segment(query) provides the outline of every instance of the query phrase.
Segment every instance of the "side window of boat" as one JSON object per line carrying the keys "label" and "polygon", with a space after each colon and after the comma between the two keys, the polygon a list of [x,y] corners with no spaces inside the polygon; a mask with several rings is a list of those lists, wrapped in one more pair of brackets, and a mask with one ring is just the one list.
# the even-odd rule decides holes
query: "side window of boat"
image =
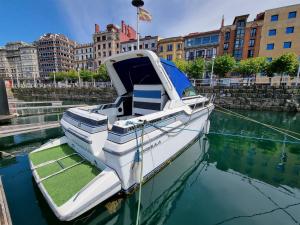
{"label": "side window of boat", "polygon": [[193,86],[189,86],[191,87],[186,88],[183,93],[183,97],[197,96],[196,95],[196,91],[194,87]]}

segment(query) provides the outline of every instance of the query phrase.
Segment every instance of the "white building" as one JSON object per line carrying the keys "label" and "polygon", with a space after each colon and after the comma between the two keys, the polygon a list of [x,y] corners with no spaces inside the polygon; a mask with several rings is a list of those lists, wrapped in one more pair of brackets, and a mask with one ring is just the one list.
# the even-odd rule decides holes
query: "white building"
{"label": "white building", "polygon": [[80,44],[75,47],[74,56],[75,54],[75,66],[74,66],[76,70],[94,70],[94,52],[93,43],[89,43],[87,44]]}
{"label": "white building", "polygon": [[[158,41],[161,39],[159,36],[145,36],[145,37],[140,39],[140,44],[139,48],[141,49],[145,49],[150,50],[156,52],[157,52]],[[121,43],[121,52],[125,52],[137,50],[137,40],[130,40]]]}
{"label": "white building", "polygon": [[5,79],[10,79],[19,84],[25,82],[32,82],[38,78],[39,78],[39,72],[38,59],[37,48],[33,45],[23,42],[11,42],[0,48],[0,77],[3,77]]}

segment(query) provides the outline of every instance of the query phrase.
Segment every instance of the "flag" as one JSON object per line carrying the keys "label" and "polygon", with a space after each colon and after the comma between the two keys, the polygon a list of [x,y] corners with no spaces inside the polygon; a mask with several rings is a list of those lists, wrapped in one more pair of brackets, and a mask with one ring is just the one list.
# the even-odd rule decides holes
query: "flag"
{"label": "flag", "polygon": [[143,8],[139,8],[139,20],[144,21],[150,22],[152,19],[152,17],[150,13],[144,9]]}

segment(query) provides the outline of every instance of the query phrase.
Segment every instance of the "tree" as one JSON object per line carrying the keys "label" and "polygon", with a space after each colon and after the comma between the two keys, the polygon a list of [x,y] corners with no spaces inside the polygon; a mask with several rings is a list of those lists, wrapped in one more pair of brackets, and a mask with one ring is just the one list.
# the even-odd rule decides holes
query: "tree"
{"label": "tree", "polygon": [[214,64],[214,73],[220,76],[220,77],[224,77],[227,73],[232,71],[236,63],[235,59],[232,56],[228,55],[222,55],[224,56],[219,56],[215,59]]}
{"label": "tree", "polygon": [[182,59],[177,59],[173,62],[175,63],[176,67],[178,67],[178,69],[185,73],[187,73],[188,66],[188,62]]}
{"label": "tree", "polygon": [[236,64],[236,69],[235,71],[245,76],[255,75],[260,72],[266,72],[267,60],[265,57],[257,57],[255,58],[250,58],[245,60],[241,60],[240,62]]}
{"label": "tree", "polygon": [[295,53],[286,53],[277,58],[272,61],[269,70],[273,73],[277,73],[283,76],[283,74],[287,74],[293,76],[296,74],[297,69],[298,65],[298,61],[297,56]]}
{"label": "tree", "polygon": [[71,70],[65,73],[67,74],[65,75],[68,80],[73,82],[77,80],[78,80],[78,72],[74,70]]}
{"label": "tree", "polygon": [[63,81],[65,79],[64,74],[64,72],[51,72],[49,75],[50,80],[54,81],[54,77],[55,75],[55,80],[56,82],[61,81]]}
{"label": "tree", "polygon": [[100,80],[105,82],[106,81],[110,81],[110,77],[109,76],[106,68],[104,64],[101,64],[97,71],[97,73],[95,75],[95,79],[98,79],[96,80],[100,79]]}
{"label": "tree", "polygon": [[205,68],[205,62],[203,58],[198,58],[193,61],[188,63],[187,66],[187,73],[190,77],[195,79],[199,79],[201,78]]}
{"label": "tree", "polygon": [[94,76],[94,73],[92,71],[86,70],[81,70],[80,72],[80,76],[83,81],[92,81]]}

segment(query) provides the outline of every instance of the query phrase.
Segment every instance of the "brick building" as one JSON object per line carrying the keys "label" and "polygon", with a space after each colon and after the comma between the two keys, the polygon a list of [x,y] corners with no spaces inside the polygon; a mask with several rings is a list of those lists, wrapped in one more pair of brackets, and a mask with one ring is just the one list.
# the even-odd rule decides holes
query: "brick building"
{"label": "brick building", "polygon": [[123,20],[121,23],[121,28],[116,25],[112,24],[108,24],[106,28],[106,30],[101,31],[99,25],[95,23],[95,33],[93,34],[94,48],[95,67],[97,68],[103,63],[106,58],[112,55],[121,53],[120,52],[120,46],[121,42],[130,41],[128,40],[136,39],[136,31],[130,26],[128,24],[127,26]]}
{"label": "brick building", "polygon": [[36,44],[38,49],[39,63],[40,75],[41,79],[48,79],[51,72],[68,71],[71,69],[74,69],[74,50],[76,43],[64,35],[58,34],[49,33],[40,37]]}
{"label": "brick building", "polygon": [[224,26],[224,19],[222,22],[220,36],[220,40],[219,55],[229,54],[233,56],[236,60],[240,60],[258,56],[260,47],[261,34],[264,18],[264,13],[259,13],[253,21],[247,21],[250,14],[235,17],[232,25]]}

